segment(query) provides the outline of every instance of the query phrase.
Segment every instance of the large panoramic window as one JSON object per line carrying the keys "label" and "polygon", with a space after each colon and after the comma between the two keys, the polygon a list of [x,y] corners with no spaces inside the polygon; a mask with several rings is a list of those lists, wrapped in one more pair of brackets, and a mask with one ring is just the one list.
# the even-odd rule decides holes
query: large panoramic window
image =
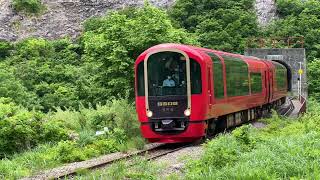
{"label": "large panoramic window", "polygon": [[275,73],[277,89],[280,90],[286,90],[287,86],[287,71],[286,67],[285,67],[282,65],[278,63],[274,62],[273,63],[276,67],[276,73]]}
{"label": "large panoramic window", "polygon": [[237,96],[249,95],[248,68],[247,64],[242,59],[229,56],[222,56],[224,59],[226,70],[227,91],[227,95],[230,97]]}
{"label": "large panoramic window", "polygon": [[251,89],[251,93],[255,94],[256,93],[261,93],[262,91],[262,77],[261,73],[250,73],[250,77]]}
{"label": "large panoramic window", "polygon": [[216,99],[220,99],[224,97],[224,89],[223,72],[223,67],[220,59],[215,54],[208,52],[207,54],[211,57],[213,64],[213,70],[214,88],[214,94]]}

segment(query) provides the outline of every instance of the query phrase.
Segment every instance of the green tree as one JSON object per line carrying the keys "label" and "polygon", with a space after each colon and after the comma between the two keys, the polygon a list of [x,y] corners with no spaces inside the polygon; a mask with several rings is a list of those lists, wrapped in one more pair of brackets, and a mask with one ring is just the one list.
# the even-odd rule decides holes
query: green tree
{"label": "green tree", "polygon": [[104,99],[109,99],[112,97],[133,97],[133,83],[134,78],[133,67],[135,59],[145,50],[154,45],[162,43],[174,43],[197,44],[197,42],[193,36],[181,29],[174,28],[169,18],[165,12],[149,5],[139,9],[129,9],[118,12],[114,12],[100,19],[95,18],[90,20],[85,23],[85,32],[83,36],[84,51],[85,53],[83,57],[86,63],[86,67],[91,71],[90,75],[93,82],[98,84],[104,89],[102,97],[107,97]]}
{"label": "green tree", "polygon": [[186,0],[178,0],[171,10],[169,12],[170,16],[174,19],[176,23],[185,28],[190,32],[195,32],[202,46],[205,47],[232,52],[243,52],[247,38],[250,37],[259,35],[259,30],[253,8],[254,0],[243,0],[239,1],[233,0],[198,1]]}
{"label": "green tree", "polygon": [[318,59],[317,59],[313,61],[308,63],[308,84],[309,92],[316,100],[320,101],[320,79],[319,81],[320,73],[320,60]]}
{"label": "green tree", "polygon": [[[310,0],[306,1],[294,0],[287,1],[281,0],[276,2],[277,4],[279,13],[283,15],[283,18],[274,22],[266,31],[265,36],[279,37],[301,36],[305,37],[305,46],[307,54],[307,58],[310,62],[315,58],[320,58],[319,48],[320,36],[320,2],[318,1]],[[301,47],[298,44],[297,47]]]}
{"label": "green tree", "polygon": [[[80,47],[67,39],[52,41],[41,39],[27,39],[16,44],[11,56],[6,59],[5,64],[12,69],[14,77],[19,80],[25,89],[25,91],[36,95],[36,102],[40,102],[38,108],[47,111],[56,107],[75,107],[79,106],[79,91],[77,84],[79,77],[83,75],[81,58],[78,52]],[[33,104],[24,105],[29,108],[33,108]],[[20,104],[25,101],[21,100]]]}

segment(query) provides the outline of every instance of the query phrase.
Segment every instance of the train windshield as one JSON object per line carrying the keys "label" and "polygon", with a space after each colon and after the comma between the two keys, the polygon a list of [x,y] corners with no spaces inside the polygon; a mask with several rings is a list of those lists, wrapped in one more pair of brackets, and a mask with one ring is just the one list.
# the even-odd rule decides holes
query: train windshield
{"label": "train windshield", "polygon": [[149,96],[176,96],[187,95],[187,93],[186,58],[182,54],[175,52],[162,52],[151,55],[149,58],[147,64],[148,66],[148,90]]}

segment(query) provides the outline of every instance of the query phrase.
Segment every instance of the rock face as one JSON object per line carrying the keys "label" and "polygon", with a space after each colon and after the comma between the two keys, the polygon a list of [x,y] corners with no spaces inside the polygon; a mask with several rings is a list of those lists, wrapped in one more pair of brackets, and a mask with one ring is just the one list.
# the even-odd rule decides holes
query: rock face
{"label": "rock face", "polygon": [[256,0],[255,5],[256,12],[258,17],[258,21],[260,25],[264,27],[266,26],[273,20],[277,17],[276,10],[276,5],[275,0]]}
{"label": "rock face", "polygon": [[[12,41],[16,41],[30,37],[40,37],[48,39],[55,39],[67,36],[74,38],[78,36],[81,33],[82,29],[81,23],[88,18],[95,16],[101,16],[113,10],[120,9],[125,7],[140,6],[144,5],[144,0],[41,0],[47,9],[45,13],[40,16],[31,16],[29,17],[14,11],[11,6],[11,0],[0,0],[0,39]],[[258,16],[258,20],[261,26],[267,26],[276,16],[276,11],[275,0],[256,0],[255,4],[255,8]],[[158,7],[165,8],[171,7],[176,0],[148,0],[154,5]]]}
{"label": "rock face", "polygon": [[[140,6],[144,5],[144,0],[41,0],[47,9],[41,16],[35,17],[37,16],[28,17],[14,11],[11,6],[11,0],[0,0],[0,39],[12,41],[20,40],[29,37],[40,37],[50,39],[54,39],[67,36],[74,38],[80,34],[82,29],[81,23],[86,19],[95,16],[101,16],[115,9],[120,9],[125,7]],[[167,8],[173,4],[175,0],[151,0],[150,3],[161,8]]]}

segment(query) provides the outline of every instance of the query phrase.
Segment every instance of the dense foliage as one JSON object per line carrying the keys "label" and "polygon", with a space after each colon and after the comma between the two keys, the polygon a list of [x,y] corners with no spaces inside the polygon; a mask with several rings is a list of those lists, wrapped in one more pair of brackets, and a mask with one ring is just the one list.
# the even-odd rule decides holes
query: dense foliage
{"label": "dense foliage", "polygon": [[316,59],[313,61],[308,63],[308,85],[309,92],[312,96],[314,98],[320,102],[320,67],[320,59]]}
{"label": "dense foliage", "polygon": [[103,94],[93,95],[102,99],[107,99],[112,96],[118,97],[121,96],[133,98],[133,83],[134,76],[133,67],[135,59],[144,51],[150,47],[157,44],[175,42],[189,44],[195,44],[196,42],[190,35],[183,30],[174,28],[167,15],[161,10],[148,6],[147,6],[142,9],[130,9],[110,14],[106,17],[101,19],[93,19],[88,21],[85,25],[85,32],[83,36],[84,51],[85,53],[83,58],[85,59],[86,63],[94,63],[94,67],[90,66],[90,70],[92,73],[92,80],[99,83],[100,88],[105,91]]}
{"label": "dense foliage", "polygon": [[30,14],[36,14],[40,13],[43,9],[44,7],[41,2],[41,0],[13,0],[12,3],[14,9],[19,12],[21,11]]}
{"label": "dense foliage", "polygon": [[304,116],[297,120],[285,119],[275,116],[264,121],[269,125],[263,129],[257,129],[249,125],[241,127],[228,134],[222,135],[206,144],[204,157],[197,161],[191,161],[187,169],[187,179],[319,179],[320,175],[319,169],[320,167],[319,160],[320,150],[319,152],[320,143],[319,139],[320,135],[320,114],[319,103],[310,100],[309,112]]}
{"label": "dense foliage", "polygon": [[11,154],[15,152],[20,152],[23,150],[33,147],[39,143],[49,142],[53,142],[57,139],[62,140],[67,138],[67,134],[65,129],[57,124],[50,124],[42,120],[42,114],[35,112],[30,112],[23,108],[15,105],[8,100],[2,98],[0,101],[0,110],[1,108],[0,116],[0,158],[6,155]]}
{"label": "dense foliage", "polygon": [[13,45],[13,50],[11,45],[5,42],[0,42],[0,58],[5,58],[0,64],[2,70],[0,70],[0,81],[1,83],[0,96],[12,98],[17,104],[21,104],[30,109],[36,108],[45,112],[53,110],[57,107],[66,108],[72,107],[78,109],[80,105],[88,106],[89,104],[94,105],[99,103],[104,104],[110,99],[122,97],[133,98],[133,81],[134,77],[133,66],[135,60],[139,54],[149,47],[160,43],[171,42],[177,42],[191,44],[195,44],[198,42],[193,37],[181,29],[174,28],[165,12],[150,6],[147,6],[141,9],[130,9],[112,13],[105,17],[88,20],[84,25],[86,30],[80,40],[75,43],[68,39],[50,41],[43,39],[27,39]]}
{"label": "dense foliage", "polygon": [[253,6],[255,1],[251,0],[226,0],[204,1],[182,0],[178,0],[174,6],[170,11],[170,16],[175,20],[176,24],[180,24],[184,28],[191,32],[195,33],[199,38],[200,44],[205,47],[232,52],[244,53],[243,52],[246,46],[247,38],[257,36],[259,35],[259,30]]}
{"label": "dense foliage", "polygon": [[[277,3],[278,12],[280,16],[280,19],[271,24],[265,32],[265,36],[276,37],[303,36],[305,39],[305,45],[309,70],[308,71],[308,75],[309,91],[311,95],[316,97],[320,102],[319,91],[319,73],[317,72],[319,67],[319,61],[312,62],[317,58],[320,58],[320,15],[319,13],[320,9],[320,2],[316,0],[309,0],[305,1],[297,0],[279,0],[275,3]],[[298,43],[296,47],[301,47]]]}
{"label": "dense foliage", "polygon": [[320,39],[320,16],[319,12],[320,8],[320,2],[315,0],[302,1],[300,0],[289,0],[291,1],[283,0],[277,1],[278,9],[282,18],[276,21],[271,25],[267,31],[266,36],[277,37],[302,36],[305,38],[305,46],[308,60],[311,61],[315,58],[320,58],[320,49],[319,43]]}
{"label": "dense foliage", "polygon": [[3,57],[4,58],[10,55],[10,51],[12,48],[11,44],[8,42],[0,40],[0,61]]}
{"label": "dense foliage", "polygon": [[[85,160],[99,155],[134,148],[139,148],[144,145],[144,140],[140,137],[139,126],[135,113],[133,102],[133,87],[134,81],[133,64],[138,55],[151,46],[161,43],[167,43],[174,42],[190,44],[197,44],[197,40],[183,29],[175,28],[165,12],[156,8],[147,5],[143,8],[133,9],[127,9],[111,13],[105,17],[91,19],[84,23],[85,30],[82,36],[75,42],[67,38],[53,41],[32,38],[11,44],[0,40],[0,96],[4,98],[0,102],[0,158],[4,158],[0,163],[0,178],[16,178],[27,176],[40,170],[70,162]],[[127,100],[118,100],[123,98]]]}
{"label": "dense foliage", "polygon": [[[144,144],[144,140],[140,137],[139,124],[136,118],[134,106],[126,100],[116,100],[110,101],[104,106],[99,105],[95,108],[80,108],[79,111],[57,109],[57,111],[45,114],[40,112],[33,111],[29,111],[13,103],[8,99],[1,98],[0,103],[0,158],[7,157],[0,161],[0,179],[8,179],[17,178],[30,175],[44,169],[55,167],[65,163],[85,160],[94,157],[104,154],[120,151],[125,151],[131,148],[141,148]],[[21,154],[12,154],[18,152]],[[97,130],[100,133],[96,134]]]}
{"label": "dense foliage", "polygon": [[[138,124],[132,102],[134,95],[133,89],[134,81],[133,64],[138,55],[151,46],[161,43],[168,43],[172,42],[197,45],[232,52],[243,52],[247,38],[263,35],[267,37],[305,36],[308,61],[309,88],[311,95],[320,101],[320,71],[320,38],[320,2],[315,0],[278,0],[277,5],[280,18],[262,31],[258,26],[253,10],[253,0],[224,0],[204,1],[178,0],[168,14],[164,11],[148,5],[142,8],[131,8],[109,13],[108,16],[90,19],[84,23],[84,31],[80,38],[74,42],[67,38],[53,41],[31,38],[16,43],[0,42],[0,158],[4,158],[0,163],[0,178],[17,178],[29,175],[39,170],[57,166],[67,162],[79,161],[100,155],[143,145],[144,141],[140,138]],[[206,145],[206,153],[201,160],[190,164],[187,177],[193,179],[198,179],[218,177],[233,179],[238,177],[267,179],[295,177],[300,178],[310,177],[316,179],[320,177],[315,170],[319,168],[317,159],[319,152],[313,149],[319,146],[319,118],[318,109],[314,109],[298,121],[293,122],[276,117],[267,121],[269,125],[265,130],[259,131],[250,126],[245,126],[228,135],[223,135]],[[29,13],[39,13],[43,7],[40,0],[13,0],[13,7],[18,11]],[[145,173],[143,173],[144,178],[154,178]],[[127,177],[128,173],[123,172],[120,176]],[[100,131],[101,136],[95,136],[96,131]],[[114,100],[123,98],[127,100]],[[156,170],[151,168],[152,173]]]}

